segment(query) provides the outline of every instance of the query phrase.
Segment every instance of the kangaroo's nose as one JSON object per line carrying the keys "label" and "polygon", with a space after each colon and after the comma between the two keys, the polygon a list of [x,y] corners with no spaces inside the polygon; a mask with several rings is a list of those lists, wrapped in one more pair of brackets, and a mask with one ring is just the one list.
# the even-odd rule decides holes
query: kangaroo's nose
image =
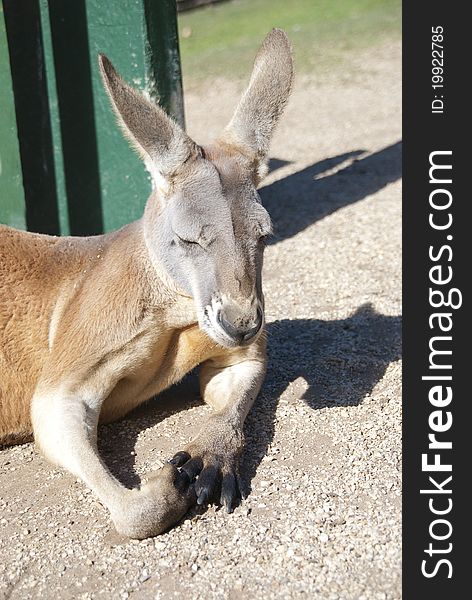
{"label": "kangaroo's nose", "polygon": [[217,321],[220,326],[233,340],[239,344],[242,344],[247,342],[254,338],[261,328],[263,320],[262,310],[258,306],[256,317],[251,327],[239,327],[229,321],[226,317],[223,310],[218,311],[217,316]]}

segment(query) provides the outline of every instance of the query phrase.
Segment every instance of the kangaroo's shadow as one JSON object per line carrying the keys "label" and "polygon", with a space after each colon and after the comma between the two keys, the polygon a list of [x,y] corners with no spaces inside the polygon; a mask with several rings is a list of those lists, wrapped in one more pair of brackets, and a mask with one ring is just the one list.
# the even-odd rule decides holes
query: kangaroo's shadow
{"label": "kangaroo's shadow", "polygon": [[[268,242],[273,244],[293,236],[315,222],[343,207],[352,204],[381,189],[388,184],[401,178],[401,166],[402,142],[397,142],[379,151],[361,158],[356,158],[366,151],[357,150],[326,159],[260,189],[259,191],[263,204],[271,216],[275,234]],[[348,160],[352,160],[347,166],[333,173],[322,176]]]}
{"label": "kangaroo's shadow", "polygon": [[[99,452],[110,471],[122,484],[129,488],[140,486],[141,480],[135,469],[135,448],[140,432],[157,424],[174,414],[203,403],[199,395],[199,387],[197,373],[194,371],[189,374],[178,384],[163,392],[159,396],[140,406],[118,422],[100,426],[98,441]],[[159,445],[159,439],[156,439],[156,445]],[[181,448],[175,448],[176,452]]]}
{"label": "kangaroo's shadow", "polygon": [[383,376],[389,364],[401,358],[401,316],[385,316],[376,312],[370,304],[364,304],[349,318],[333,321],[310,319],[279,320],[268,325],[269,368],[262,391],[246,421],[245,430],[247,445],[241,469],[247,494],[250,490],[250,484],[262,459],[266,454],[275,432],[275,415],[279,399],[290,383],[301,377],[306,383],[306,391],[301,399],[314,409],[331,407],[359,405]]}
{"label": "kangaroo's shadow", "polygon": [[[330,321],[311,319],[285,319],[268,324],[269,368],[263,388],[246,422],[245,429],[247,444],[241,470],[246,491],[250,492],[250,483],[274,436],[275,430],[275,415],[279,398],[289,385],[300,377],[308,384],[302,400],[314,409],[339,406],[358,405],[382,377],[388,365],[401,357],[401,317],[378,314],[369,303],[362,306],[351,316],[345,319]],[[113,474],[127,487],[139,485],[140,479],[135,470],[134,450],[139,433],[175,413],[200,403],[196,373],[192,373],[180,384],[167,391],[157,399],[137,409],[123,422],[102,427],[99,446],[101,454]]]}

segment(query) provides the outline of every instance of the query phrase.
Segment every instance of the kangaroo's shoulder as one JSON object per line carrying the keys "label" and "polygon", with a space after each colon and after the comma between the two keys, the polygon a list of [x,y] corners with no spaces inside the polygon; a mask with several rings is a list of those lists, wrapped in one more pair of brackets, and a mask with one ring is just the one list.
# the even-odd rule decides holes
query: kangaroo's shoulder
{"label": "kangaroo's shoulder", "polygon": [[2,260],[14,259],[19,261],[23,258],[38,256],[52,247],[57,242],[58,238],[54,236],[29,232],[17,229],[0,224],[0,253]]}

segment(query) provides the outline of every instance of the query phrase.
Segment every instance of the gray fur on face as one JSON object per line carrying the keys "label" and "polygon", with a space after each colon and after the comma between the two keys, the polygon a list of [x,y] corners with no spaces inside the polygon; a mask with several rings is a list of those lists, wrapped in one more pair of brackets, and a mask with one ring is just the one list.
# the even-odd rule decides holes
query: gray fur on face
{"label": "gray fur on face", "polygon": [[126,135],[141,154],[155,181],[156,189],[148,202],[144,218],[145,236],[150,254],[166,271],[183,292],[193,297],[200,327],[219,344],[228,347],[245,345],[254,341],[262,330],[264,321],[261,276],[264,239],[271,231],[270,218],[260,202],[256,187],[264,171],[270,138],[289,95],[293,73],[290,44],[281,30],[273,30],[266,38],[256,57],[254,69],[248,86],[223,136],[210,146],[201,149],[165,113],[124,83],[106,57],[100,58],[102,76],[113,106]]}
{"label": "gray fur on face", "polygon": [[[151,244],[153,254],[183,291],[194,298],[200,325],[215,341],[226,346],[241,345],[246,342],[237,333],[247,333],[257,326],[262,330],[263,304],[261,277],[264,240],[271,230],[270,217],[262,205],[256,189],[248,177],[245,182],[231,180],[225,173],[225,169],[207,158],[199,157],[178,176],[173,191],[164,199],[155,197],[151,202],[162,205],[158,217],[153,220]],[[221,326],[223,317],[230,327]],[[247,341],[255,339],[255,335]]]}

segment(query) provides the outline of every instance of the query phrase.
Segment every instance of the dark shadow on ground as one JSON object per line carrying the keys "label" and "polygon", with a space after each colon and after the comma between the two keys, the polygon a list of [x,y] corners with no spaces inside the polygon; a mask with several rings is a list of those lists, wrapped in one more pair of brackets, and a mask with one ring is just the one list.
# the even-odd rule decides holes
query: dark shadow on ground
{"label": "dark shadow on ground", "polygon": [[[121,421],[99,427],[98,445],[100,453],[111,473],[125,486],[131,488],[138,486],[142,482],[135,470],[135,446],[140,432],[183,410],[187,410],[194,406],[203,404],[199,394],[199,388],[197,372],[193,371],[184,378],[179,384],[172,387],[153,399],[134,410]],[[156,446],[159,446],[159,439],[156,439]],[[176,452],[181,448],[175,448]]]}
{"label": "dark shadow on ground", "polygon": [[268,173],[271,173],[285,166],[291,162],[275,158],[271,158],[269,159],[268,168]]}
{"label": "dark shadow on ground", "polygon": [[306,380],[307,388],[302,400],[313,409],[359,405],[381,379],[389,364],[401,358],[401,316],[385,316],[376,312],[370,304],[364,304],[351,316],[345,319],[330,321],[311,319],[284,319],[268,324],[269,367],[263,389],[247,419],[245,428],[246,448],[241,469],[247,493],[250,491],[250,483],[274,436],[275,428],[275,414],[279,399],[290,383],[299,378]]}
{"label": "dark shadow on ground", "polygon": [[[302,400],[314,409],[329,407],[358,405],[383,376],[389,364],[401,357],[401,318],[381,315],[368,304],[360,307],[352,316],[345,319],[330,321],[311,319],[285,319],[268,324],[269,368],[263,388],[247,420],[245,430],[247,445],[241,469],[246,490],[250,491],[250,483],[274,436],[276,411],[279,398],[290,383],[301,377],[306,381],[308,388]],[[115,424],[104,426],[100,433],[100,451],[108,467],[123,484],[130,487],[139,485],[140,479],[134,470],[135,458],[132,454],[140,431],[157,423],[170,415],[200,403],[196,374],[192,373],[180,384],[146,405],[133,412],[127,419],[126,426]]]}
{"label": "dark shadow on ground", "polygon": [[[271,216],[274,227],[274,236],[269,240],[269,244],[274,244],[295,235],[317,221],[345,206],[355,203],[383,188],[401,177],[401,165],[402,145],[400,141],[377,152],[356,160],[365,150],[357,150],[321,161],[259,190],[262,201]],[[322,177],[323,173],[332,169],[349,159],[355,159],[352,163],[332,174]]]}

